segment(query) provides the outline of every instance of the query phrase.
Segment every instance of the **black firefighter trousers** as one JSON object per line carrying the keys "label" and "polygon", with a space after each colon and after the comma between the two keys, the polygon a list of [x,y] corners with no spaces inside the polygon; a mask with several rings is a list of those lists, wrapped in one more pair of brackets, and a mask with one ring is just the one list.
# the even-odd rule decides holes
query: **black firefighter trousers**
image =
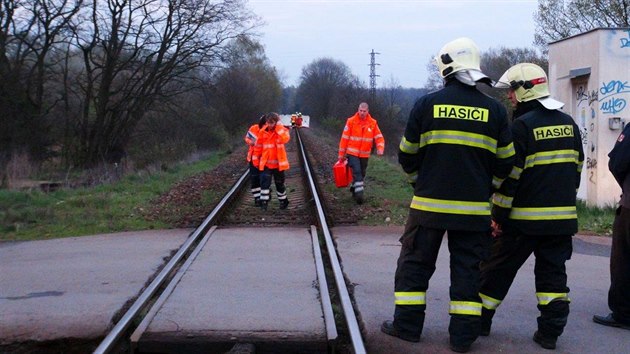
{"label": "black firefighter trousers", "polygon": [[525,235],[521,233],[510,231],[495,239],[490,260],[481,264],[481,288],[480,292],[484,302],[482,317],[482,326],[489,331],[496,309],[505,297],[518,271],[531,254],[535,254],[535,285],[540,315],[537,319],[538,325],[538,330],[541,335],[556,338],[561,335],[566,324],[569,312],[569,302],[565,262],[571,258],[572,252],[572,235]]}
{"label": "black firefighter trousers", "polygon": [[[396,303],[393,325],[399,331],[420,337],[424,323],[426,304],[425,300],[429,282],[436,268],[436,262],[440,246],[446,230],[426,228],[419,225],[410,217],[403,235],[400,239],[402,246],[398,262],[395,278]],[[450,254],[450,317],[449,331],[451,344],[460,345],[470,345],[478,337],[480,329],[481,301],[479,295],[480,274],[479,267],[480,261],[488,256],[491,240],[488,232],[448,230],[448,246]],[[415,300],[406,302],[405,295]]]}
{"label": "black firefighter trousers", "polygon": [[608,303],[614,318],[618,321],[625,323],[630,323],[630,209],[625,207],[618,207],[613,225],[613,232],[610,262],[611,284],[608,295]]}

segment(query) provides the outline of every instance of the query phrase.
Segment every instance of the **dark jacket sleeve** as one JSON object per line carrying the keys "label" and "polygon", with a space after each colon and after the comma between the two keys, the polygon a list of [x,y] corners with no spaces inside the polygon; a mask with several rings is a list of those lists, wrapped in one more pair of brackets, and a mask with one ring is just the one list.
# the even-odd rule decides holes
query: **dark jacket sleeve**
{"label": "dark jacket sleeve", "polygon": [[502,183],[509,175],[513,168],[515,157],[515,150],[512,133],[509,126],[506,111],[501,106],[502,110],[501,112],[502,118],[500,122],[499,133],[497,141],[497,148],[495,169],[493,172],[493,186],[495,191],[499,188]]}
{"label": "dark jacket sleeve", "polygon": [[630,124],[628,124],[619,136],[613,148],[608,155],[610,159],[608,165],[610,171],[620,186],[623,186],[623,182],[630,168]]}
{"label": "dark jacket sleeve", "polygon": [[507,178],[504,180],[499,189],[493,196],[493,200],[492,217],[497,223],[502,224],[507,220],[512,206],[512,202],[518,188],[520,176],[524,168],[525,163],[525,159],[527,155],[527,147],[528,137],[527,128],[522,121],[516,120],[512,126],[512,134],[515,153],[513,161],[513,166]]}
{"label": "dark jacket sleeve", "polygon": [[398,161],[408,177],[408,182],[414,185],[420,168],[421,160],[418,155],[419,154],[421,130],[421,110],[422,102],[420,99],[411,110],[404,134],[399,145]]}

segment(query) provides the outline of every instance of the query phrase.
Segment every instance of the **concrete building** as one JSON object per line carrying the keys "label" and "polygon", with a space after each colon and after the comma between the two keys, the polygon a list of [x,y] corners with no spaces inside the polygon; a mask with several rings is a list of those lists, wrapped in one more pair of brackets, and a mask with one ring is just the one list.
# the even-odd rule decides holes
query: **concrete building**
{"label": "concrete building", "polygon": [[621,190],[608,169],[608,154],[626,123],[630,123],[630,70],[630,28],[599,28],[554,42],[549,44],[549,76],[551,96],[565,103],[563,110],[574,118],[581,131],[585,156],[585,160],[578,197],[591,205],[604,206],[617,204]]}

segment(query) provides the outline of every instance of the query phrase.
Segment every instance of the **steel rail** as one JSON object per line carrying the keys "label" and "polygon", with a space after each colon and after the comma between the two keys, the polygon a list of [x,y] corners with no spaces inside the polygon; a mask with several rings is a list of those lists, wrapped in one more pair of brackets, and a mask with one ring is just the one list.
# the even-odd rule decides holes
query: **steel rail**
{"label": "steel rail", "polygon": [[129,327],[134,319],[139,313],[143,309],[180,262],[184,259],[189,250],[198,240],[215,220],[222,210],[240,189],[245,182],[249,174],[248,168],[217,205],[213,210],[194,231],[158,275],[141,294],[118,322],[102,341],[93,353],[98,354],[108,353],[115,345],[122,335]]}
{"label": "steel rail", "polygon": [[299,142],[298,146],[300,151],[311,189],[313,193],[313,198],[315,202],[319,221],[323,233],[330,262],[333,270],[335,281],[338,291],[344,315],[349,332],[352,346],[355,354],[364,354],[366,351],[358,323],[345,281],[337,254],[329,229],[323,207],[318,194],[316,185],[310,172],[311,171],[307,157],[304,151],[302,141],[298,131],[300,130],[296,128],[296,135]]}

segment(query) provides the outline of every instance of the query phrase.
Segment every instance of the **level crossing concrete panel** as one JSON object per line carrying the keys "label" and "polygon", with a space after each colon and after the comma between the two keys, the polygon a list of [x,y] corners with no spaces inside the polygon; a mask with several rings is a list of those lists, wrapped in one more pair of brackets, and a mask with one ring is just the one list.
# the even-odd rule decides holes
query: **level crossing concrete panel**
{"label": "level crossing concrete panel", "polygon": [[[408,353],[452,353],[448,347],[449,301],[450,272],[448,245],[445,237],[440,250],[435,273],[431,279],[427,293],[427,307],[423,333],[419,343],[411,343],[380,333],[381,321],[393,319],[394,307],[394,278],[396,263],[401,247],[399,241],[403,228],[379,227],[335,227],[332,231],[346,276],[354,286],[353,295],[361,317],[367,352],[371,354]],[[573,257],[567,262],[568,284],[570,289],[571,311],[564,333],[558,340],[556,353],[630,353],[630,331],[602,326],[592,322],[593,314],[608,314],[607,293],[610,282],[609,269],[610,238],[593,236],[575,236],[573,242]],[[471,353],[550,353],[531,340],[537,326],[536,319],[539,315],[534,282],[534,258],[532,255],[520,270],[506,298],[497,311],[490,336],[479,338],[471,348]]]}
{"label": "level crossing concrete panel", "polygon": [[326,350],[326,331],[317,283],[317,276],[309,228],[230,228],[215,230],[182,276],[177,285],[147,325],[137,344],[140,351],[161,352],[194,352],[195,348],[202,352],[210,347],[244,342],[257,344],[257,349],[265,343],[282,342],[294,347],[311,346]]}
{"label": "level crossing concrete panel", "polygon": [[109,328],[116,313],[122,311],[126,303],[137,296],[141,290],[166,261],[173,251],[178,249],[190,233],[190,229],[142,231],[24,242],[0,242],[0,345],[31,341],[49,341],[71,338],[91,339],[104,336]]}

